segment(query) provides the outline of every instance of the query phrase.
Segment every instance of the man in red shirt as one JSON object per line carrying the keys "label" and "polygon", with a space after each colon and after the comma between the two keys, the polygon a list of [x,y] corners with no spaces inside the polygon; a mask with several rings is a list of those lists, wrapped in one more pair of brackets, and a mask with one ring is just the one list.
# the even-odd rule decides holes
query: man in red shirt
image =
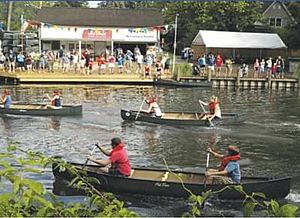
{"label": "man in red shirt", "polygon": [[112,138],[111,141],[112,151],[109,151],[97,144],[97,146],[100,150],[101,152],[107,156],[109,156],[109,158],[105,160],[98,160],[94,157],[89,155],[88,159],[95,163],[99,164],[101,166],[100,169],[102,172],[114,175],[125,176],[130,176],[131,170],[131,165],[129,161],[128,155],[124,145],[121,140],[120,138]]}

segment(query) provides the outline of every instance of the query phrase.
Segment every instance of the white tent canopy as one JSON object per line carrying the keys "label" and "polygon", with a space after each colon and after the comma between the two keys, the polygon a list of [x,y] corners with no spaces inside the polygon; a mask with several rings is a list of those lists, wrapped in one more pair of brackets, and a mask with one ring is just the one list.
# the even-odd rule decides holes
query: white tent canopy
{"label": "white tent canopy", "polygon": [[197,35],[194,39],[192,43],[194,45],[202,45],[208,48],[249,48],[270,49],[275,49],[286,48],[286,46],[277,33],[273,33],[239,32],[216,31],[200,30]]}

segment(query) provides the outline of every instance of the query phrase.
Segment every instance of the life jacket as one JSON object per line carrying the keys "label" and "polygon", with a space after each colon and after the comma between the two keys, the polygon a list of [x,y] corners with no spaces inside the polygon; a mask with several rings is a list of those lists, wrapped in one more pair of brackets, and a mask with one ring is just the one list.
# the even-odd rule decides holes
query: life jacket
{"label": "life jacket", "polygon": [[231,156],[227,156],[223,158],[222,159],[221,164],[219,168],[219,171],[223,171],[227,165],[230,161],[235,161],[240,160],[240,154],[236,154],[238,155]]}
{"label": "life jacket", "polygon": [[[121,150],[125,148],[123,147],[126,146],[122,143],[119,144],[112,150],[110,155],[114,154],[113,153]],[[117,169],[118,168],[118,164],[122,164],[130,162],[129,161],[128,157],[124,162],[120,162],[112,163],[112,164],[111,168],[113,169]]]}
{"label": "life jacket", "polygon": [[149,104],[156,102],[154,99],[151,99],[146,102]]}
{"label": "life jacket", "polygon": [[212,102],[211,102],[207,105],[209,106],[209,110],[211,114],[214,114],[216,105],[218,103]]}
{"label": "life jacket", "polygon": [[56,94],[52,97],[57,96],[59,97],[57,98],[55,98],[55,99],[51,101],[51,105],[56,107],[60,107],[61,105],[61,100],[59,95],[57,94]]}

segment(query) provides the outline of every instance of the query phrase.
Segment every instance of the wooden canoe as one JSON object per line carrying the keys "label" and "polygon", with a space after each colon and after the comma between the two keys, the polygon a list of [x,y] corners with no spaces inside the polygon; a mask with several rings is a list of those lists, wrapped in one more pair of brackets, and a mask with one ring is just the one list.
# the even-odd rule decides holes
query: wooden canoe
{"label": "wooden canoe", "polygon": [[5,115],[9,114],[16,115],[22,115],[41,116],[71,116],[82,115],[82,105],[63,105],[63,107],[57,109],[53,109],[48,107],[44,104],[12,104],[10,108],[6,109],[7,108],[0,108],[0,115]]}
{"label": "wooden canoe", "polygon": [[213,82],[203,81],[197,81],[199,82],[192,81],[194,82],[184,81],[169,80],[163,79],[154,79],[153,82],[154,85],[157,86],[166,86],[183,87],[209,87],[211,88],[213,84],[211,83]]}
{"label": "wooden canoe", "polygon": [[[140,121],[154,123],[159,124],[182,125],[205,126],[209,126],[211,125],[209,121],[201,119],[201,118],[204,114],[203,113],[195,112],[164,112],[162,117],[160,118],[155,117],[153,114],[143,113],[145,112],[140,112],[138,116],[137,115],[138,111],[126,110],[121,109],[121,116],[123,120],[128,121]],[[218,120],[214,120],[212,121],[214,125],[231,125],[238,124],[242,122],[242,120],[238,114],[234,113],[223,113],[222,115],[222,119]]]}
{"label": "wooden canoe", "polygon": [[[82,170],[83,164],[71,163],[74,166],[79,170],[83,171],[89,177],[95,178],[100,182],[94,182],[94,185],[99,191],[110,192],[117,194],[125,193],[172,197],[188,197],[189,193],[184,189],[181,182],[178,177],[179,175],[186,188],[196,195],[200,195],[204,191],[210,190],[217,191],[225,187],[227,185],[218,185],[206,184],[206,188],[204,185],[205,175],[200,173],[177,171],[170,172],[163,170],[153,169],[133,168],[130,177],[116,176],[103,173],[99,171],[99,166],[93,165],[86,165],[83,170]],[[261,192],[265,194],[267,198],[275,198],[277,199],[286,197],[290,191],[291,177],[280,178],[254,177],[243,177],[241,181],[244,191],[249,194],[256,192]],[[54,164],[52,167],[53,173],[56,180],[71,181],[75,176],[65,168]],[[218,194],[218,197],[224,199],[243,199],[243,196],[235,190],[230,188]]]}

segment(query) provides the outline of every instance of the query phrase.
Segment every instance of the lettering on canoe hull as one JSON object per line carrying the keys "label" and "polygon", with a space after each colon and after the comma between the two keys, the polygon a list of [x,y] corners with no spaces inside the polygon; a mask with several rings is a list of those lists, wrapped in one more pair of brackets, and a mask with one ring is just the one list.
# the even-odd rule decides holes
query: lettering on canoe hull
{"label": "lettering on canoe hull", "polygon": [[156,187],[162,187],[167,188],[171,186],[167,183],[163,182],[157,182],[153,185]]}

